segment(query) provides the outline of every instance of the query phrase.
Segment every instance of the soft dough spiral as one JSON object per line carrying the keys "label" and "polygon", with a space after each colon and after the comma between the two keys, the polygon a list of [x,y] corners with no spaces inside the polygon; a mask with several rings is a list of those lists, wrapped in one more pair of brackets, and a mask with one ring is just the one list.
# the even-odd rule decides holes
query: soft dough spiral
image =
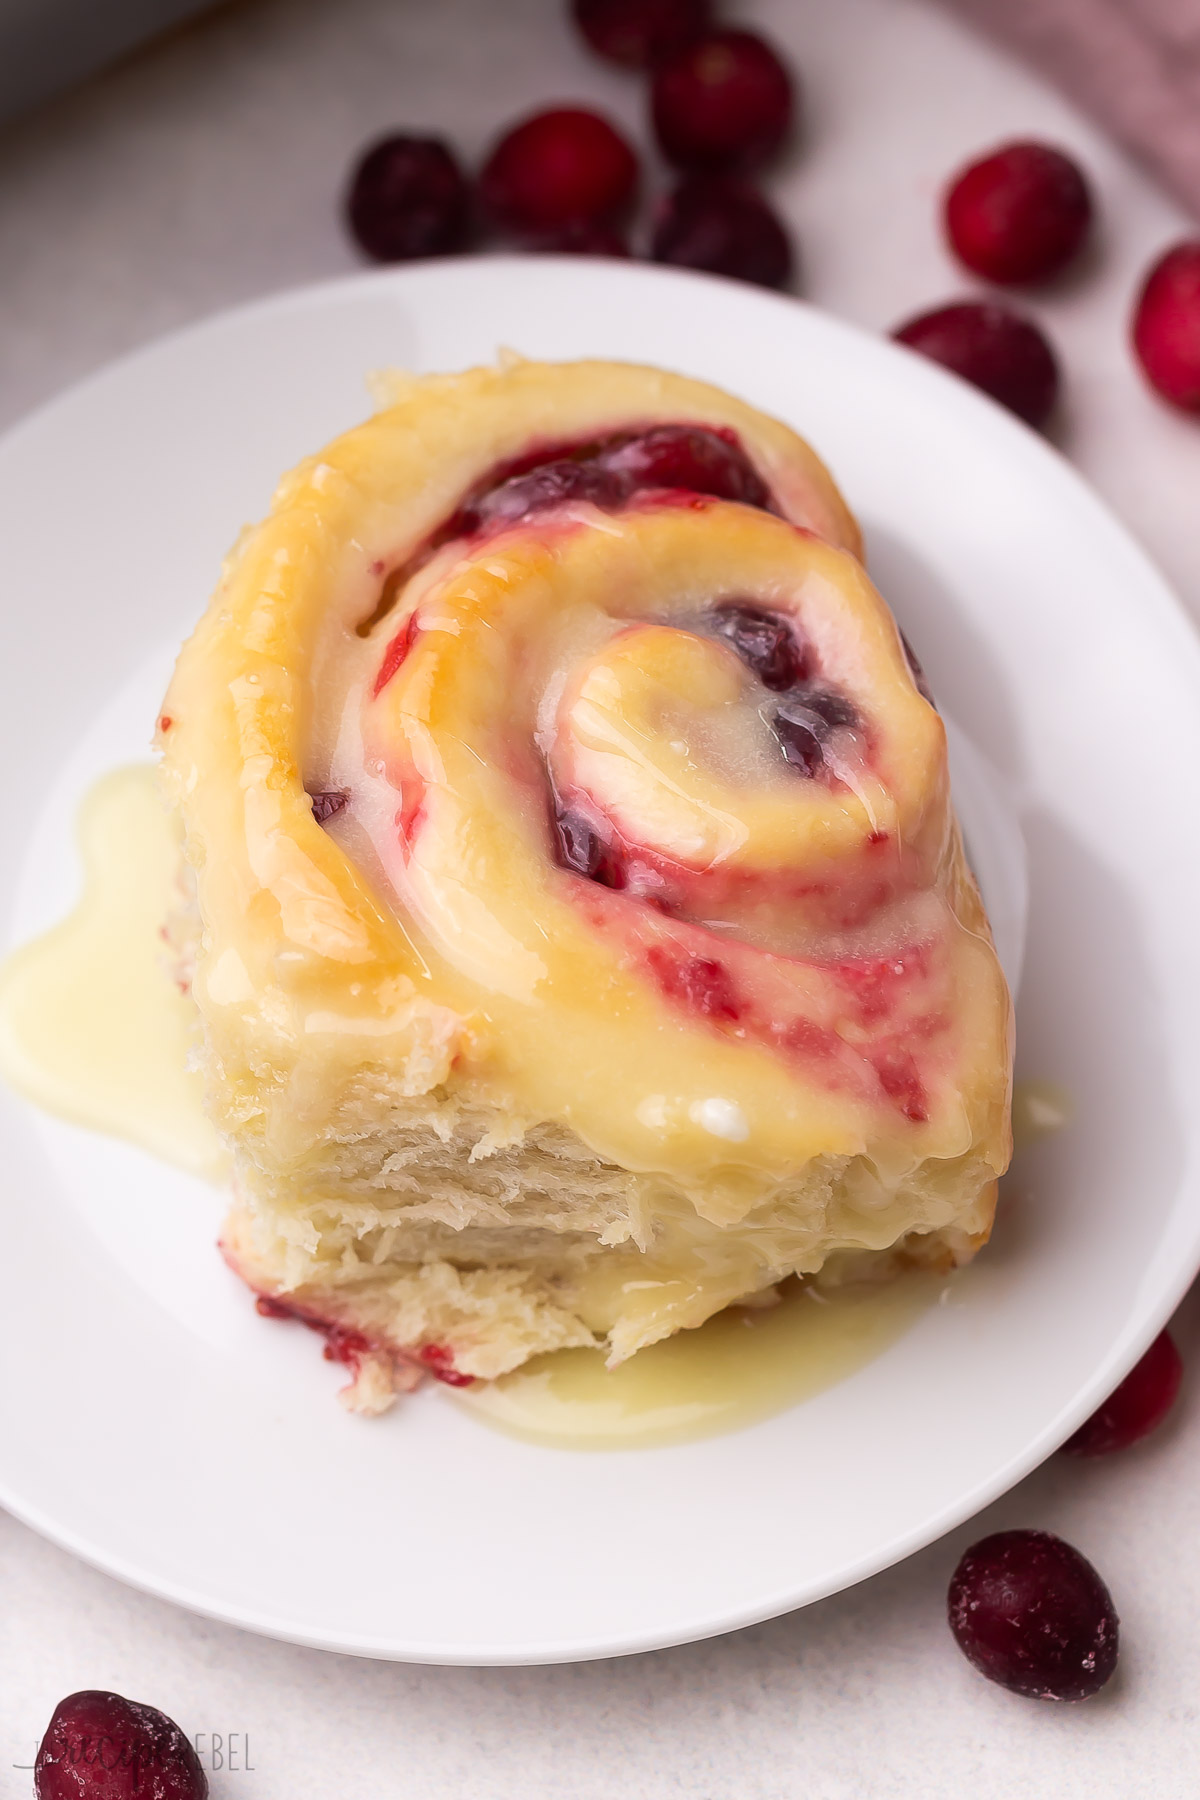
{"label": "soft dough spiral", "polygon": [[949,803],[944,731],[888,610],[862,570],[855,525],[813,452],[784,428],[700,383],[614,364],[519,364],[401,386],[393,406],[298,470],[238,555],[178,670],[160,725],[169,788],[184,817],[202,927],[194,989],[206,1027],[213,1106],[237,1153],[240,1192],[227,1247],[252,1282],[327,1329],[352,1330],[375,1389],[413,1356],[442,1374],[492,1375],[544,1347],[604,1339],[617,1357],[837,1252],[897,1246],[960,1258],[985,1237],[1008,1146],[1009,1002]]}

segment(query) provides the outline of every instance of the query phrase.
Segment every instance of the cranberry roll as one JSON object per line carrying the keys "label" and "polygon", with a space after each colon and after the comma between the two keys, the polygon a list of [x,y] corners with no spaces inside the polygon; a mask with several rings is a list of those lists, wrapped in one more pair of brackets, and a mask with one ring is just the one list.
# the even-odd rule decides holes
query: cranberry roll
{"label": "cranberry roll", "polygon": [[182,819],[194,895],[194,977],[211,1111],[232,1151],[237,1181],[223,1248],[267,1310],[305,1318],[355,1370],[348,1403],[377,1411],[424,1369],[452,1383],[498,1376],[543,1350],[600,1344],[612,1362],[793,1276],[827,1278],[865,1253],[953,1265],[985,1241],[1009,1149],[1010,1001],[951,807],[944,729],[889,612],[862,569],[857,528],[823,465],[794,433],[714,388],[654,370],[601,363],[544,365],[513,360],[456,377],[396,378],[388,406],[285,478],[268,519],[245,535],[177,669],[158,724],[167,790]]}

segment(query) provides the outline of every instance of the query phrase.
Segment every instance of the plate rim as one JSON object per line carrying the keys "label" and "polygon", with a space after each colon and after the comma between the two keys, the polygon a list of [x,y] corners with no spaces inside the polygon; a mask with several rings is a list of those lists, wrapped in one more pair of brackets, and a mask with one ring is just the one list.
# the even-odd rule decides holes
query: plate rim
{"label": "plate rim", "polygon": [[[916,1526],[798,1590],[781,1590],[658,1628],[645,1627],[601,1642],[481,1643],[448,1650],[442,1645],[308,1630],[299,1621],[213,1600],[179,1582],[154,1578],[36,1506],[26,1506],[0,1463],[0,1502],[20,1521],[104,1573],[201,1616],[286,1642],[343,1654],[443,1666],[520,1666],[578,1662],[651,1651],[716,1636],[776,1617],[855,1585],[943,1537],[1018,1483],[1051,1454],[1138,1360],[1188,1290],[1200,1265],[1200,1210],[1197,1206],[1187,1256],[1156,1283],[1154,1305],[1141,1308],[1142,1324],[1121,1334],[1078,1393],[1018,1456]],[[361,293],[410,288],[440,274],[475,283],[487,275],[555,268],[581,278],[598,274],[619,283],[676,286],[682,296],[700,285],[723,293],[738,306],[761,306],[807,318],[889,358],[915,355],[862,327],[792,297],[749,288],[735,281],[652,265],[618,264],[593,257],[509,255],[431,259],[412,265],[365,271],[285,287],[195,320],[123,352],[45,400],[0,434],[0,456],[19,449],[23,436],[53,425],[56,414],[133,369],[246,320],[304,307],[321,307]],[[922,376],[938,384],[944,401],[977,417],[982,428],[1008,434],[1016,456],[1054,470],[1089,515],[1139,568],[1139,606],[1153,605],[1157,621],[1194,659],[1200,656],[1200,632],[1186,607],[1139,541],[1060,451],[954,375],[921,361]]]}

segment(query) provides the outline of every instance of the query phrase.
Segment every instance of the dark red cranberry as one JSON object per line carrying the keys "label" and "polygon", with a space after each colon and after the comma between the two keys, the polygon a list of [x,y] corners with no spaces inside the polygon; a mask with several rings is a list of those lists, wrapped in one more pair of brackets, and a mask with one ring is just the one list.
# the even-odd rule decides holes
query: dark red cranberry
{"label": "dark red cranberry", "polygon": [[739,30],[719,30],[704,35],[660,64],[653,80],[651,102],[654,130],[665,158],[680,168],[702,171],[747,171],[762,166],[779,150],[790,129],[793,112],[793,87],[789,73],[771,47],[757,34]]}
{"label": "dark red cranberry", "polygon": [[1148,274],[1136,305],[1133,323],[1133,340],[1136,354],[1150,383],[1162,397],[1183,410],[1200,413],[1200,238],[1180,243],[1161,257]]}
{"label": "dark red cranberry", "polygon": [[629,479],[634,489],[651,488],[677,489],[716,497],[759,508],[770,506],[770,492],[735,438],[701,427],[666,425],[645,432],[603,455],[606,467]]}
{"label": "dark red cranberry", "polygon": [[950,1583],[947,1606],[950,1628],[960,1649],[981,1673],[1017,1694],[1048,1700],[1082,1700],[1098,1692],[1113,1674],[1118,1658],[1119,1623],[1111,1596],[1096,1570],[1076,1549],[1051,1533],[1034,1530],[1012,1530],[993,1535],[972,1546],[963,1556]]}
{"label": "dark red cranberry", "polygon": [[576,813],[564,810],[555,817],[555,831],[558,860],[562,866],[613,890],[625,887],[625,874],[620,859],[586,820]]}
{"label": "dark red cranberry", "polygon": [[573,15],[578,28],[593,50],[606,59],[630,68],[647,68],[686,45],[708,28],[710,13],[709,0],[573,0]]}
{"label": "dark red cranberry", "polygon": [[780,707],[771,723],[780,742],[786,761],[806,776],[817,776],[825,761],[825,743],[836,729],[854,726],[858,721],[857,711],[846,697],[832,690],[809,687],[800,690]]}
{"label": "dark red cranberry", "polygon": [[507,132],[494,147],[479,180],[485,207],[499,226],[518,233],[544,233],[582,222],[616,220],[630,205],[637,185],[638,165],[634,151],[606,119],[586,109],[563,107],[537,113]]}
{"label": "dark red cranberry", "polygon": [[683,183],[658,206],[652,245],[653,260],[735,278],[768,287],[783,287],[790,279],[793,266],[792,248],[787,231],[767,201],[750,184],[725,177],[695,177]]}
{"label": "dark red cranberry", "polygon": [[525,241],[524,248],[540,253],[590,255],[626,258],[631,254],[627,236],[615,225],[601,221],[581,221],[531,237]]}
{"label": "dark red cranberry", "polygon": [[744,602],[731,601],[722,603],[714,609],[716,629],[769,690],[780,692],[792,687],[804,678],[806,671],[805,654],[789,621],[777,614]]}
{"label": "dark red cranberry", "polygon": [[209,1790],[206,1776],[194,1749],[178,1725],[161,1711],[106,1691],[86,1690],[67,1696],[55,1708],[35,1761],[34,1790],[37,1800],[173,1800],[205,1800]]}
{"label": "dark red cranberry", "polygon": [[945,230],[955,253],[970,270],[1000,284],[1041,281],[1062,271],[1078,253],[1088,233],[1093,211],[1088,184],[1075,162],[1059,150],[1034,142],[1015,142],[964,168],[949,188],[944,203]]}
{"label": "dark red cranberry", "polygon": [[621,505],[629,493],[629,483],[597,461],[580,461],[565,457],[542,465],[502,483],[479,501],[477,509],[479,521],[486,524],[515,522],[533,513],[571,502],[585,502],[611,509]]}
{"label": "dark red cranberry", "polygon": [[1082,1457],[1100,1456],[1128,1448],[1154,1431],[1165,1418],[1177,1398],[1184,1367],[1178,1350],[1167,1331],[1163,1331],[1112,1394],[1061,1447],[1065,1453]]}
{"label": "dark red cranberry", "polygon": [[960,302],[919,315],[894,330],[893,338],[968,380],[1036,428],[1046,422],[1055,405],[1059,384],[1058,366],[1052,348],[1036,325],[1008,308],[992,303]]}
{"label": "dark red cranberry", "polygon": [[450,148],[439,139],[395,134],[369,147],[354,171],[346,202],[346,215],[352,233],[363,250],[377,261],[388,262],[452,253],[464,247],[468,234],[469,192],[465,178]]}
{"label": "dark red cranberry", "polygon": [[344,808],[349,799],[349,790],[309,790],[313,815],[317,823],[323,825]]}

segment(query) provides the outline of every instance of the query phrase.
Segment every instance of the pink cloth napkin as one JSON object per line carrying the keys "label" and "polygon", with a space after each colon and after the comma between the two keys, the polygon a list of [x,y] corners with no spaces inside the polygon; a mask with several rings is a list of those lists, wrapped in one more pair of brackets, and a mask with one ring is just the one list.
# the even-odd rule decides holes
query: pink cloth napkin
{"label": "pink cloth napkin", "polygon": [[1196,216],[1200,218],[1200,0],[946,0],[960,12],[1040,68],[1157,173]]}

